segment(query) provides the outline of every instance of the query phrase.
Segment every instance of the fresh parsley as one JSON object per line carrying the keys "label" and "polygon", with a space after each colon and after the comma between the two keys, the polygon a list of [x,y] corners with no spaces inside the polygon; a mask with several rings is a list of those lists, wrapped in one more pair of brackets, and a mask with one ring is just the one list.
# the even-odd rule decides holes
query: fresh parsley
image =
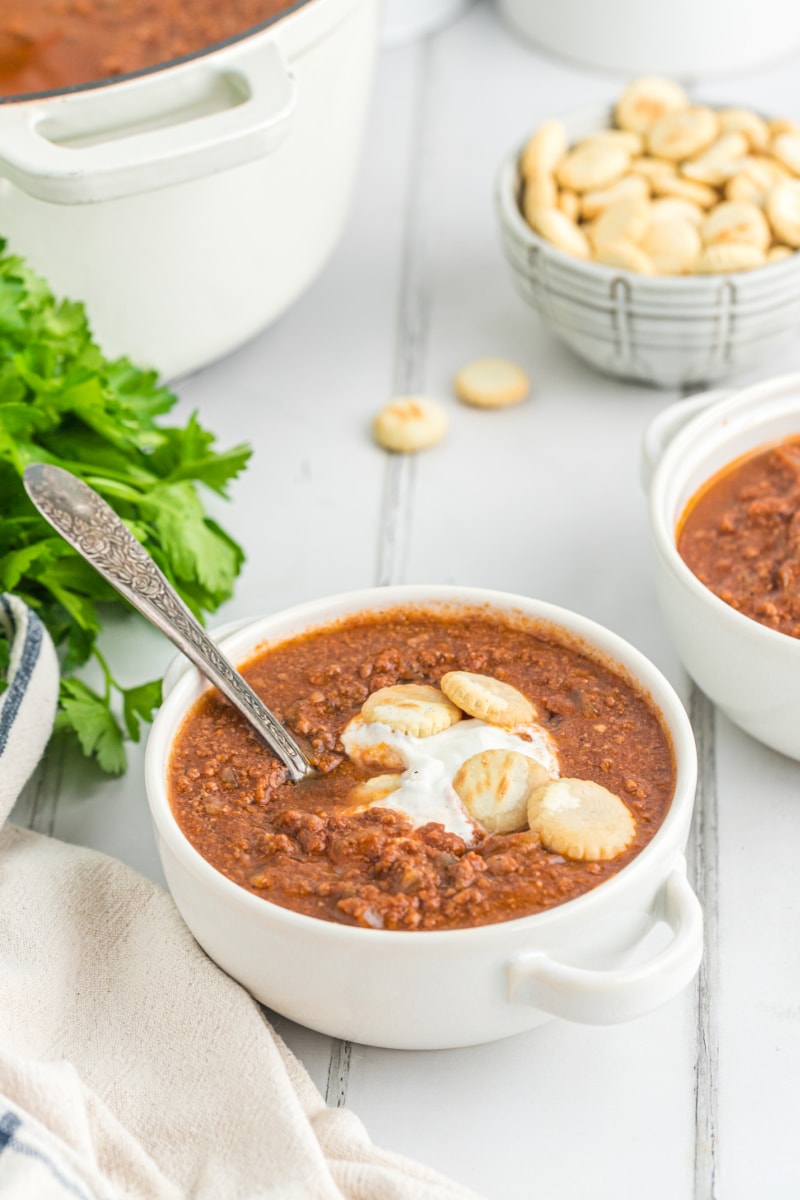
{"label": "fresh parsley", "polygon": [[[219,453],[214,439],[193,414],[183,428],[158,423],[178,400],[151,371],[139,369],[125,358],[109,362],[94,342],[82,304],[56,300],[44,280],[7,251],[0,238],[0,591],[13,591],[39,613],[59,649],[62,677],[57,727],[76,737],[84,754],[95,758],[104,771],[117,775],[126,769],[124,739],[139,740],[141,723],[149,721],[162,696],[159,680],[122,688],[96,644],[106,606],[130,607],[37,515],[20,480],[27,464],[40,461],[61,465],[86,481],[110,503],[199,618],[228,599],[244,559],[241,547],[205,513],[195,485],[202,484],[225,497],[228,482],[244,468],[252,451],[244,444]],[[104,683],[98,692],[73,674],[93,657],[99,665]],[[0,678],[5,654],[0,638]]]}

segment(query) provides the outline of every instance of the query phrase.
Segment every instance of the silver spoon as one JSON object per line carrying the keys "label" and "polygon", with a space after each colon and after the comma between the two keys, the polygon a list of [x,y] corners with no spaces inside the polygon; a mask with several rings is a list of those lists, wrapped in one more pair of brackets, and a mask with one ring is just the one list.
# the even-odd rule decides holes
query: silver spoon
{"label": "silver spoon", "polygon": [[218,690],[236,707],[263,740],[285,764],[293,783],[316,773],[303,751],[205,632],[151,558],[113,510],[92,488],[64,469],[39,462],[25,467],[24,484],[32,503],[57,532],[152,624],[168,637]]}

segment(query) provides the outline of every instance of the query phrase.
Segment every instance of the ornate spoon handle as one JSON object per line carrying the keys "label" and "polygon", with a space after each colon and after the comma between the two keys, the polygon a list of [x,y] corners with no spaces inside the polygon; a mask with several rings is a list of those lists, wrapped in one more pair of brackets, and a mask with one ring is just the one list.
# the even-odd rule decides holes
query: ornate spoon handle
{"label": "ornate spoon handle", "polygon": [[24,485],[35,507],[66,541],[159,630],[164,633],[229,700],[284,763],[294,783],[315,771],[301,749],[205,632],[140,543],[134,537],[109,505],[91,488],[69,472],[48,464],[30,464],[24,472]]}

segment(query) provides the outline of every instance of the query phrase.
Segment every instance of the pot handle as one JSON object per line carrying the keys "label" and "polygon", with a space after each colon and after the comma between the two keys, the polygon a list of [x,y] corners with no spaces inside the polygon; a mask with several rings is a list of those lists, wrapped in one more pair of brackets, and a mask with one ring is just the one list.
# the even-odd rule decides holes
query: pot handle
{"label": "pot handle", "polygon": [[657,899],[654,916],[671,926],[673,936],[666,948],[644,964],[614,970],[592,970],[563,963],[540,951],[521,956],[508,967],[508,995],[511,1002],[528,1004],[547,1013],[572,1022],[603,1025],[623,1022],[651,1012],[674,997],[691,981],[698,969],[702,955],[703,921],[700,903],[688,883],[684,865],[672,871]]}
{"label": "pot handle", "polygon": [[239,43],[222,52],[106,86],[40,100],[11,103],[0,107],[0,173],[33,197],[58,204],[81,204],[112,200],[185,182],[251,161],[274,150],[287,134],[298,91],[278,45],[273,40],[243,49]]}
{"label": "pot handle", "polygon": [[665,450],[677,433],[697,415],[730,395],[731,391],[723,388],[703,392],[671,404],[654,418],[647,427],[642,440],[640,470],[640,476],[644,491],[648,491],[655,471]]}

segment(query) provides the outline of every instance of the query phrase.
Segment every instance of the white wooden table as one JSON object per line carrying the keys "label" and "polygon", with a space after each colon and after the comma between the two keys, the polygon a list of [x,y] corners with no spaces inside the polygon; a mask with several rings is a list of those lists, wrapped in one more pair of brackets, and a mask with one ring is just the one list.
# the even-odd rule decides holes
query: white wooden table
{"label": "white wooden table", "polygon": [[[640,438],[646,422],[675,396],[617,382],[592,373],[549,336],[514,291],[499,249],[492,202],[493,175],[503,154],[546,116],[617,95],[620,81],[545,58],[512,39],[485,2],[433,39],[382,52],[355,200],[344,238],[322,276],[287,316],[247,347],[179,386],[183,416],[196,406],[224,445],[248,438],[257,451],[230,504],[210,502],[249,556],[235,596],[218,620],[255,615],[339,590],[390,582],[457,582],[524,593],[578,610],[631,640],[666,672],[689,704],[700,749],[701,781],[691,851],[695,882],[706,912],[707,950],[697,985],[655,1014],[623,1026],[597,1029],[554,1022],[505,1042],[446,1052],[392,1052],[339,1043],[278,1018],[274,1022],[333,1105],[347,1104],[359,1114],[376,1142],[436,1166],[491,1200],[638,1200],[781,1199],[800,1195],[797,1137],[800,1065],[800,871],[800,766],[765,749],[731,726],[686,680],[661,624],[650,579],[645,505],[638,478]],[[16,819],[40,830],[114,854],[156,880],[162,880],[143,791],[141,747],[135,747],[126,777],[110,782],[87,770],[42,772],[17,808]],[[390,395],[421,390],[444,399],[452,422],[447,442],[415,459],[388,457],[370,442],[370,416]],[[529,402],[498,414],[468,410],[451,399],[450,378],[463,361],[486,354],[511,357],[528,370],[535,386]],[[747,78],[698,86],[702,96],[800,115],[797,61]],[[172,651],[155,633],[132,619],[105,633],[104,651],[131,684],[163,671]],[[800,368],[800,340],[748,379]]]}

